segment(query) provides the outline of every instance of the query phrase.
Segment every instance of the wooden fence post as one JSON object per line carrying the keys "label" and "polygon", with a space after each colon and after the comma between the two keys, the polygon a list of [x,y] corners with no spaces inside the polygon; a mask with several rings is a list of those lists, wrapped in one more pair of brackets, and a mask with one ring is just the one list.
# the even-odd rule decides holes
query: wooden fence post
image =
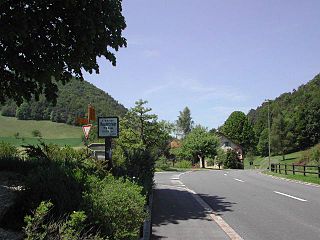
{"label": "wooden fence post", "polygon": [[279,162],[279,174],[281,174],[281,166]]}
{"label": "wooden fence post", "polygon": [[318,166],[318,176],[320,179],[320,166]]}
{"label": "wooden fence post", "polygon": [[303,168],[304,176],[306,176],[306,166],[304,164]]}
{"label": "wooden fence post", "polygon": [[285,164],[285,175],[287,175],[287,164]]}
{"label": "wooden fence post", "polygon": [[292,164],[292,170],[294,176],[295,174],[295,166],[296,165]]}

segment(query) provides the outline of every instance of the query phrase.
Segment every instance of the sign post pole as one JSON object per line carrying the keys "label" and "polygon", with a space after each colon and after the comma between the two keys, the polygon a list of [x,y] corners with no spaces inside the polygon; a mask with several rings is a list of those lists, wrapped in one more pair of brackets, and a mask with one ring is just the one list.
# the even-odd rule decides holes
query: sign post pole
{"label": "sign post pole", "polygon": [[98,137],[100,138],[104,138],[105,140],[105,159],[107,163],[107,170],[109,171],[113,168],[112,157],[112,138],[117,138],[119,135],[119,118],[117,117],[99,117],[98,120]]}
{"label": "sign post pole", "polygon": [[112,157],[112,151],[111,153],[112,145],[112,138],[108,137],[105,137],[105,159],[107,163],[107,170],[109,171],[113,168]]}

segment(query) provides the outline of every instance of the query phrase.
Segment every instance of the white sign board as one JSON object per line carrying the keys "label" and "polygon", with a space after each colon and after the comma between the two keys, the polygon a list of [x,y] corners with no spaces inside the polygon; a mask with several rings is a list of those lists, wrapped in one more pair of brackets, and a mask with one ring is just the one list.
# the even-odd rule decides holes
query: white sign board
{"label": "white sign board", "polygon": [[119,118],[117,117],[99,117],[98,120],[98,137],[101,138],[109,138],[107,137],[115,138],[119,136]]}

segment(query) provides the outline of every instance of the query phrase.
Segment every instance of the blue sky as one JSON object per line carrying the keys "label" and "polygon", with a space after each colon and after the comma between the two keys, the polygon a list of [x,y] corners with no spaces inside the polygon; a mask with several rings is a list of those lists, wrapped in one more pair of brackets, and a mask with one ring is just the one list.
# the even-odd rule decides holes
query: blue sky
{"label": "blue sky", "polygon": [[307,82],[320,72],[320,0],[220,0],[123,0],[123,11],[127,24],[124,34],[128,42],[128,47],[117,52],[117,67],[112,67],[110,63],[100,59],[100,74],[85,74],[85,79],[107,92],[126,107],[132,107],[137,99],[148,100],[150,106],[160,119],[174,121],[185,106],[189,107],[195,123],[211,128],[222,125],[231,112],[238,110],[245,112],[260,105],[266,99],[273,99],[282,93],[290,91]]}

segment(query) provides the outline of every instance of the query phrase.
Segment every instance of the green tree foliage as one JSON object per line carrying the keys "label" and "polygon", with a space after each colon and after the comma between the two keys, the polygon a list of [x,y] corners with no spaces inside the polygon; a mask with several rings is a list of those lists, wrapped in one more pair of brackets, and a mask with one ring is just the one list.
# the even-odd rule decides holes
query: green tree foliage
{"label": "green tree foliage", "polygon": [[[319,142],[320,136],[320,75],[316,75],[311,81],[304,85],[301,85],[298,89],[288,93],[284,93],[274,100],[270,102],[270,107],[271,124],[272,126],[281,113],[284,120],[284,134],[286,141],[285,146],[288,152],[302,150],[311,147]],[[264,129],[268,128],[268,103],[264,103],[255,110],[251,110],[248,114],[248,117],[253,125],[256,135],[260,138],[263,133]]]}
{"label": "green tree foliage", "polygon": [[19,119],[24,120],[30,119],[37,120],[50,120],[55,122],[59,122],[71,124],[76,124],[76,117],[85,117],[87,113],[87,107],[90,102],[95,108],[97,116],[122,116],[126,113],[127,109],[115,100],[108,94],[89,83],[85,81],[78,81],[73,78],[70,82],[64,85],[58,84],[59,88],[57,102],[54,107],[43,95],[40,95],[38,102],[34,97],[28,102],[23,102],[18,108],[14,101],[8,101],[2,108],[2,115],[7,116],[12,116],[12,112],[15,112],[15,116]]}
{"label": "green tree foliage", "polygon": [[180,115],[178,116],[178,120],[176,121],[177,129],[180,134],[181,132],[184,138],[188,133],[190,133],[192,129],[194,123],[191,116],[191,112],[189,108],[187,107],[185,107],[182,112],[180,110]]}
{"label": "green tree foliage", "polygon": [[156,114],[151,114],[152,108],[146,107],[147,101],[140,100],[135,103],[135,107],[131,108],[120,121],[120,132],[119,137],[116,141],[116,147],[114,156],[118,170],[126,172],[127,176],[144,186],[145,191],[151,191],[154,169],[154,164],[156,159],[167,151],[170,137],[167,125],[162,122],[158,122]]}
{"label": "green tree foliage", "polygon": [[97,57],[103,56],[115,66],[116,58],[111,48],[116,51],[121,47],[126,46],[126,39],[121,35],[126,26],[125,20],[122,14],[121,0],[115,0],[77,1],[73,0],[63,1],[41,1],[31,0],[29,1],[2,1],[1,6],[0,37],[0,74],[1,78],[0,85],[0,103],[4,102],[6,98],[13,99],[19,103],[26,99],[30,100],[34,93],[36,100],[43,92],[48,100],[56,101],[58,88],[56,82],[64,83],[70,80],[72,76],[78,79],[83,79],[82,71],[99,73],[99,67],[97,63]]}
{"label": "green tree foliage", "polygon": [[269,132],[267,128],[262,131],[260,136],[259,139],[258,143],[257,148],[258,153],[262,156],[268,156],[269,148],[268,143],[269,145]]}
{"label": "green tree foliage", "polygon": [[176,150],[176,154],[181,158],[185,158],[193,161],[198,160],[202,162],[202,166],[204,166],[204,162],[206,157],[214,158],[217,153],[218,145],[219,147],[220,142],[217,136],[213,134],[208,132],[206,128],[199,126],[197,126],[183,139],[181,147]]}
{"label": "green tree foliage", "polygon": [[253,127],[244,113],[240,111],[236,111],[232,113],[231,114],[225,122],[221,130],[223,134],[230,138],[234,141],[239,144],[243,147],[244,152],[255,148],[256,141],[255,134],[253,130]]}

